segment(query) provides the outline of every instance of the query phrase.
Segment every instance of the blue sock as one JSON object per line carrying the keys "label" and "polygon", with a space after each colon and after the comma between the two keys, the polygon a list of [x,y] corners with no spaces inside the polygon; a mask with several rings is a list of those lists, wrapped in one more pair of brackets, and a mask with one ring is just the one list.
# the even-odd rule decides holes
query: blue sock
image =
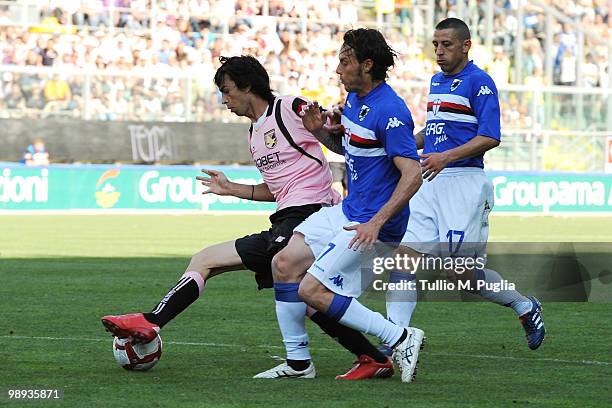
{"label": "blue sock", "polygon": [[306,304],[299,298],[298,293],[299,283],[274,283],[274,287],[276,303],[276,310],[277,318],[285,346],[288,360],[309,360],[311,358],[308,347],[308,336],[305,330],[305,320]]}

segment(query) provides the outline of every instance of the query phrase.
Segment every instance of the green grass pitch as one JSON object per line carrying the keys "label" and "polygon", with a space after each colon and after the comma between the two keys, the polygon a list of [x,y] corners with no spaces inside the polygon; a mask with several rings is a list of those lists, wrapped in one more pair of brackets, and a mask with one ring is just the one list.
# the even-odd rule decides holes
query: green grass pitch
{"label": "green grass pitch", "polygon": [[[164,354],[155,369],[144,373],[127,372],[116,365],[111,353],[111,339],[98,320],[104,314],[148,311],[184,271],[190,256],[202,247],[268,227],[264,216],[6,216],[0,217],[0,390],[0,406],[138,407],[384,407],[479,406],[496,407],[519,406],[609,406],[612,400],[612,332],[610,303],[548,303],[543,306],[548,335],[540,351],[528,351],[521,327],[511,310],[487,303],[425,302],[418,305],[412,324],[425,330],[429,342],[420,357],[419,375],[415,383],[402,385],[397,374],[392,379],[339,383],[333,377],[351,367],[352,357],[308,322],[313,356],[319,377],[310,381],[294,380],[272,381],[250,379],[253,375],[278,363],[273,357],[284,355],[275,316],[272,291],[257,292],[250,272],[233,272],[209,281],[202,298],[163,330]],[[612,220],[608,218],[541,218],[493,217],[491,225],[491,239],[501,241],[612,241]],[[64,390],[64,399],[37,403],[8,401],[6,389],[57,388]],[[385,304],[366,298],[367,303],[382,312]]]}

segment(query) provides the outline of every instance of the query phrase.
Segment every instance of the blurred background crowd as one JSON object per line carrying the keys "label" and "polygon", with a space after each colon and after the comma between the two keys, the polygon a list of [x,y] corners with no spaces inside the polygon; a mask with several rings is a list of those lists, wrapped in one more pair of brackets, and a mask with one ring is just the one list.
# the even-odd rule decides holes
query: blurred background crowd
{"label": "blurred background crowd", "polygon": [[[0,70],[0,116],[5,117],[39,117],[62,116],[100,120],[223,121],[235,120],[220,104],[220,97],[212,81],[220,55],[253,54],[269,71],[276,91],[283,94],[301,94],[327,105],[341,101],[342,97],[336,74],[337,54],[345,29],[366,25],[381,27],[400,57],[390,76],[390,83],[400,89],[414,116],[417,126],[424,123],[428,79],[436,70],[429,38],[414,28],[425,21],[420,0],[396,1],[272,0],[49,0],[28,2],[25,9],[22,2],[0,1],[0,58],[2,66],[13,68]],[[527,1],[519,14],[516,0],[473,1],[464,4],[454,0],[429,0],[434,21],[457,14],[459,5],[464,8],[473,32],[472,60],[490,72],[499,87],[512,84],[534,87],[548,85],[609,88],[609,46],[612,26],[609,0],[548,0],[537,4]],[[536,105],[543,96],[518,91],[502,93],[503,121],[516,127],[529,127],[540,113]],[[572,24],[555,20],[548,29],[542,4],[550,6],[593,34],[586,36]],[[605,116],[605,98],[584,97],[585,112]],[[487,3],[493,6],[493,31],[488,42],[485,33]],[[552,79],[545,78],[545,59],[547,43],[553,58]],[[560,94],[551,110],[559,115],[568,97]],[[517,45],[522,48],[521,59],[517,60]],[[425,32],[432,33],[434,27],[424,27]],[[43,72],[35,67],[50,67]],[[24,13],[30,24],[24,24]]]}

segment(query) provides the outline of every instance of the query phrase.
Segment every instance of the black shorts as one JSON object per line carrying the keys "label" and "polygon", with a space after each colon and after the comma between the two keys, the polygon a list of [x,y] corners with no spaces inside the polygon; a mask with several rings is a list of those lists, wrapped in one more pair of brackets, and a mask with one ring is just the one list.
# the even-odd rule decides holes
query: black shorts
{"label": "black shorts", "polygon": [[273,282],[271,264],[273,256],[286,246],[293,233],[294,228],[296,227],[309,216],[321,209],[322,204],[311,204],[301,206],[287,207],[271,215],[269,218],[272,225],[269,230],[239,238],[235,242],[235,247],[245,267],[255,272],[255,278],[258,284],[258,289],[269,288],[273,287]]}

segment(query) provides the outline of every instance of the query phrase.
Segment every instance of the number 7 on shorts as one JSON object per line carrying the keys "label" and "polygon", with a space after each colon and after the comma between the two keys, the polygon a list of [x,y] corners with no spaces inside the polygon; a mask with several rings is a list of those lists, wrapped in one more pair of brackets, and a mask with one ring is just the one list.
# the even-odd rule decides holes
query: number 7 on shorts
{"label": "number 7 on shorts", "polygon": [[316,260],[316,261],[320,261],[325,255],[335,248],[336,245],[334,243],[330,242],[328,245],[328,246],[327,250],[322,253]]}

